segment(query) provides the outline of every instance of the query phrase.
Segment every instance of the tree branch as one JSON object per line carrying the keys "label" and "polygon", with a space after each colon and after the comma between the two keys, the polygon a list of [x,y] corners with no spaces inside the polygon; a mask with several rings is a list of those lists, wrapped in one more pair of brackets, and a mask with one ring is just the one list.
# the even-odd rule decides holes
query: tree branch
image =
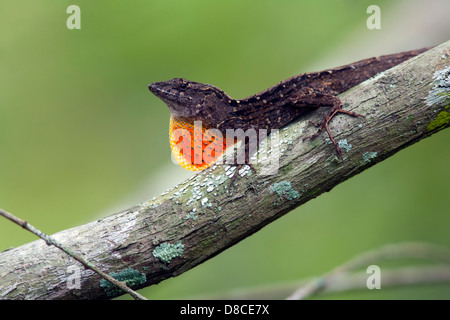
{"label": "tree branch", "polygon": [[447,248],[432,244],[416,242],[407,242],[405,243],[390,244],[377,249],[366,252],[348,261],[329,272],[316,278],[257,286],[236,288],[228,292],[195,296],[192,300],[203,300],[207,299],[222,300],[262,300],[287,298],[289,300],[306,299],[328,293],[340,293],[358,290],[368,291],[367,282],[369,275],[366,270],[368,266],[375,264],[381,264],[386,261],[417,260],[429,262],[424,265],[416,266],[409,266],[381,267],[380,278],[380,284],[383,289],[401,286],[416,285],[450,284],[450,252]]}
{"label": "tree branch", "polygon": [[[280,130],[278,142],[275,135],[265,141],[272,144],[271,154],[279,155],[279,169],[275,175],[254,174],[249,168],[242,169],[231,187],[229,182],[234,170],[225,166],[213,166],[154,199],[100,220],[55,234],[54,238],[66,247],[76,251],[104,272],[118,276],[128,276],[132,289],[138,289],[178,275],[209,259],[253,233],[277,218],[404,148],[448,126],[450,121],[449,99],[450,85],[450,41],[379,75],[340,95],[345,109],[366,115],[366,119],[337,116],[329,126],[343,152],[344,162],[338,160],[333,147],[323,134],[312,141],[301,139],[314,133],[315,128],[308,125],[308,121],[300,121]],[[104,299],[120,295],[119,291],[108,288],[92,270],[85,270],[81,264],[53,247],[48,247],[42,239],[0,253],[0,299]],[[71,265],[81,268],[79,289],[68,289],[67,280],[70,275],[67,270]],[[303,119],[315,122],[320,118],[318,110]],[[261,164],[255,164],[258,173],[266,172]]]}
{"label": "tree branch", "polygon": [[[382,248],[364,253],[354,258],[339,266],[330,272],[304,285],[288,296],[287,300],[299,300],[307,298],[321,291],[329,290],[330,286],[334,290],[341,288],[361,288],[366,284],[367,274],[363,277],[359,276],[346,283],[341,281],[343,277],[354,271],[386,260],[412,258],[417,259],[421,259],[445,263],[445,267],[439,266],[440,270],[439,275],[435,274],[430,275],[430,270],[435,271],[438,269],[428,269],[406,268],[402,270],[391,271],[386,278],[383,270],[383,286],[388,285],[423,283],[424,279],[431,283],[435,282],[435,279],[448,280],[450,276],[450,269],[448,268],[450,261],[450,250],[432,245],[420,243],[405,243],[400,244],[389,245]],[[411,278],[411,270],[416,270],[413,272],[424,272],[420,275],[426,275],[426,277],[420,278]],[[334,283],[339,283],[338,287]],[[359,283],[355,279],[360,281]]]}
{"label": "tree branch", "polygon": [[109,275],[104,273],[95,266],[77,254],[69,250],[59,243],[54,239],[33,226],[27,222],[0,208],[0,215],[4,217],[32,233],[45,241],[47,245],[52,245],[58,248],[76,260],[89,269],[99,274],[102,278],[111,283],[118,288],[131,295],[134,299],[139,300],[148,300],[138,293],[127,287],[126,283],[120,281]]}
{"label": "tree branch", "polygon": [[[444,264],[442,265],[410,266],[391,268],[383,268],[381,272],[382,276],[381,289],[423,285],[427,286],[438,285],[450,285],[450,264]],[[252,287],[236,288],[228,292],[220,293],[204,294],[192,297],[192,300],[265,300],[283,299],[300,287],[307,285],[310,279],[306,280],[292,281],[282,283],[261,285]],[[323,286],[320,291],[308,292],[315,295],[311,298],[328,299],[322,295],[333,293],[337,293],[341,294],[359,290],[363,292],[369,291],[366,283],[369,276],[367,272],[362,271],[358,272],[346,273],[329,281]],[[309,299],[311,295],[307,295],[300,298]]]}

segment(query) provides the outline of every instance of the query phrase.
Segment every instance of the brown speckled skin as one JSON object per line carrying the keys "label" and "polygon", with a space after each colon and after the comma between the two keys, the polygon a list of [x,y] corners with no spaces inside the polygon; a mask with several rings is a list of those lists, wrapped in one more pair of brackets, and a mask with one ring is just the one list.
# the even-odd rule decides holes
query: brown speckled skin
{"label": "brown speckled skin", "polygon": [[264,91],[241,100],[236,100],[228,96],[225,92],[214,86],[178,78],[162,82],[156,82],[149,85],[149,90],[157,96],[167,104],[173,117],[180,118],[187,122],[202,121],[204,128],[217,128],[225,135],[227,129],[241,129],[246,130],[250,128],[258,129],[279,129],[300,118],[304,113],[321,106],[332,106],[332,110],[322,124],[328,131],[330,138],[334,141],[326,125],[336,113],[340,112],[355,116],[358,115],[341,109],[343,103],[335,96],[384,71],[429,49],[424,49],[371,58],[340,67],[319,72],[301,74],[288,79]]}

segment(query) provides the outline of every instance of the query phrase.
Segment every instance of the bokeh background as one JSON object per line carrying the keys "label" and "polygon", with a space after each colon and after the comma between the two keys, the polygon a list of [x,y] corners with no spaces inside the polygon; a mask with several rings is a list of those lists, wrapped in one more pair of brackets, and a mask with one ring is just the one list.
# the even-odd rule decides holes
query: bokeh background
{"label": "bokeh background", "polygon": [[[292,75],[334,67],[368,57],[440,44],[450,38],[450,1],[367,1],[338,0],[304,1],[233,0],[221,1],[193,0],[105,1],[1,0],[0,5],[0,207],[17,215],[50,234],[97,219],[153,197],[191,175],[171,162],[168,138],[168,108],[147,90],[148,83],[179,77],[215,84],[237,99],[260,91]],[[208,297],[241,288],[295,281],[322,274],[360,253],[391,243],[407,241],[425,241],[450,247],[450,222],[448,192],[450,185],[450,130],[444,130],[401,152],[293,211],[223,253],[180,276],[140,291],[151,299]],[[411,298],[450,298],[450,286],[438,285],[377,290],[328,295],[320,298],[346,299]],[[0,219],[0,251],[35,240],[33,236],[5,219]],[[366,27],[367,7],[375,3],[381,7],[381,30],[370,30]],[[81,7],[81,30],[68,30],[66,8],[73,3]]]}

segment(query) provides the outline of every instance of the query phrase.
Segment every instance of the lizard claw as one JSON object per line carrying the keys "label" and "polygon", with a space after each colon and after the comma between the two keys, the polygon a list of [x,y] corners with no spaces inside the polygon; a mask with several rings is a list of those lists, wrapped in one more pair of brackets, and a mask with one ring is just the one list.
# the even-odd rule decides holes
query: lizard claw
{"label": "lizard claw", "polygon": [[313,125],[317,128],[318,128],[317,132],[310,136],[303,138],[303,141],[311,139],[313,139],[319,135],[326,124],[325,119],[320,122],[321,123],[316,123],[310,120],[309,119],[309,123]]}
{"label": "lizard claw", "polygon": [[309,123],[310,124],[316,127],[320,127],[322,125],[322,121],[321,123],[316,123],[310,120],[308,121]]}
{"label": "lizard claw", "polygon": [[303,141],[316,138],[321,132],[324,128],[326,130],[328,134],[330,139],[334,145],[337,153],[342,162],[343,160],[342,152],[338,145],[335,141],[328,127],[328,124],[331,120],[337,113],[341,113],[349,115],[353,117],[361,117],[365,118],[365,116],[364,115],[349,111],[342,109],[342,105],[340,104],[334,106],[329,113],[321,122],[317,124],[311,121],[309,122],[312,123],[315,127],[319,127],[316,133],[310,136],[303,139]]}
{"label": "lizard claw", "polygon": [[[235,170],[230,182],[230,187],[232,186],[239,173],[239,170],[242,168],[244,164],[239,164],[236,165],[236,170]],[[252,171],[256,174],[257,173],[256,170],[253,165],[249,162],[247,163],[245,163],[245,165],[248,165]]]}

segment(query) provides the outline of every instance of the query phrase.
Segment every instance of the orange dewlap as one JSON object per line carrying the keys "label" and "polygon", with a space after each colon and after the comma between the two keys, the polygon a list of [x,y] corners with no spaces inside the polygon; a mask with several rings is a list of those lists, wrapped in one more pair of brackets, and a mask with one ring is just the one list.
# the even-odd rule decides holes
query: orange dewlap
{"label": "orange dewlap", "polygon": [[226,149],[226,139],[220,135],[213,135],[206,129],[202,127],[194,128],[194,125],[171,117],[169,133],[171,150],[178,164],[187,170],[196,171],[204,170],[213,164],[223,153]]}

